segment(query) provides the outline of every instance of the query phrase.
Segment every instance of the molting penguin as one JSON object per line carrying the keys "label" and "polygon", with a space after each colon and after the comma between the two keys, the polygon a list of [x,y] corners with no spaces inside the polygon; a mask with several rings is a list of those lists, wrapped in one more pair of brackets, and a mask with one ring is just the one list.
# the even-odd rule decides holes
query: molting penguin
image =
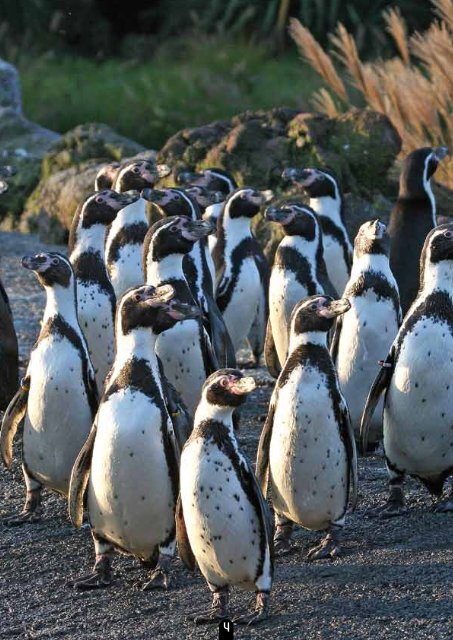
{"label": "molting penguin", "polygon": [[[199,401],[203,384],[210,373],[218,368],[216,359],[200,316],[196,318],[191,317],[161,333],[156,343],[156,352],[160,359],[166,376],[182,397],[192,416]],[[183,271],[183,259],[192,249],[195,243],[211,232],[210,224],[200,220],[193,221],[184,216],[171,216],[155,223],[147,233],[144,246],[144,266],[146,283],[155,286],[170,284],[175,290],[178,298],[181,302],[196,304]]]}
{"label": "molting penguin", "polygon": [[267,207],[265,214],[266,220],[280,224],[285,234],[276,251],[270,279],[269,296],[269,317],[266,337],[265,360],[271,374],[276,378],[286,360],[289,340],[290,317],[295,305],[303,298],[310,295],[329,293],[329,286],[327,282],[326,269],[323,258],[322,233],[316,214],[311,208],[300,203],[283,202],[279,207]]}
{"label": "molting penguin", "polygon": [[[365,222],[360,228],[354,242],[354,256],[351,276],[346,286],[344,294],[351,304],[351,310],[346,314],[338,317],[331,347],[331,354],[336,366],[340,386],[347,401],[356,438],[359,434],[361,417],[368,393],[376,375],[378,361],[386,357],[401,324],[401,312],[397,284],[390,269],[388,257],[389,241],[385,225],[378,220]],[[382,433],[382,406],[372,423],[373,435],[371,439],[374,444],[380,440]]]}
{"label": "molting penguin", "polygon": [[11,466],[13,440],[19,425],[25,417],[23,436],[22,461],[27,493],[24,509],[20,515],[11,518],[5,522],[12,525],[38,521],[42,516],[41,491],[43,486],[67,496],[72,466],[89,432],[97,406],[97,392],[94,373],[89,357],[86,342],[77,320],[75,280],[71,264],[66,258],[57,253],[50,252],[23,258],[22,263],[25,268],[33,270],[46,292],[46,305],[38,339],[33,348],[26,374],[19,390],[8,407],[3,419],[1,434],[1,455],[7,467]]}
{"label": "molting penguin", "polygon": [[198,308],[174,301],[174,289],[169,285],[156,288],[146,285],[125,293],[118,306],[116,324],[116,351],[115,360],[90,435],[78,457],[71,476],[69,503],[70,516],[76,526],[82,525],[84,491],[87,486],[87,505],[96,554],[96,562],[92,573],[75,581],[74,588],[87,589],[108,586],[111,581],[111,556],[114,548],[156,565],[145,588],[168,588],[168,567],[175,550],[175,508],[178,491],[178,470],[180,453],[172,423],[166,407],[155,349],[157,336],[180,320],[200,314]]}
{"label": "molting penguin", "polygon": [[255,624],[268,616],[268,602],[273,576],[272,525],[269,510],[249,463],[241,451],[234,431],[232,415],[235,409],[243,403],[247,394],[255,388],[254,380],[233,369],[223,369],[212,374],[205,383],[200,404],[197,409],[193,431],[182,452],[180,472],[180,496],[176,516],[177,537],[179,554],[186,566],[193,570],[197,563],[213,595],[212,608],[208,611],[189,616],[198,623],[213,621],[229,617],[228,607],[230,586],[236,585],[243,589],[257,591],[255,612],[235,619],[236,623]]}
{"label": "molting penguin", "polygon": [[108,276],[104,259],[104,251],[106,227],[113,222],[118,211],[139,198],[124,194],[119,194],[110,190],[103,190],[90,195],[79,206],[73,219],[69,241],[70,261],[73,267],[77,285],[77,309],[79,322],[86,339],[90,356],[95,372],[97,386],[100,392],[103,388],[105,378],[113,362],[114,348],[114,321],[116,300],[112,284]]}
{"label": "molting penguin", "polygon": [[238,350],[242,342],[248,335],[256,316],[263,297],[267,299],[267,293],[264,289],[256,258],[256,241],[250,230],[251,219],[259,212],[263,199],[261,193],[251,188],[245,187],[232,192],[226,200],[224,210],[218,222],[218,242],[213,256],[216,268],[217,278],[215,295],[218,306],[222,313],[235,350]]}
{"label": "molting penguin", "polygon": [[[203,312],[205,327],[208,332],[218,361],[220,365],[235,363],[235,356],[228,332],[221,314],[214,299],[212,276],[207,263],[204,237],[194,245],[190,253],[186,255],[183,264],[184,272],[193,295]],[[141,195],[156,205],[165,216],[185,216],[194,221],[201,219],[201,214],[196,200],[183,189],[170,188],[163,190],[144,190]]]}
{"label": "molting penguin", "polygon": [[335,318],[351,308],[347,299],[334,301],[328,296],[311,296],[299,302],[294,309],[291,319],[291,333],[287,360],[279,377],[271,399],[269,411],[260,439],[257,458],[257,476],[265,496],[269,482],[276,519],[275,551],[284,552],[289,550],[293,521],[311,530],[328,530],[327,536],[320,545],[309,552],[308,560],[337,556],[340,552],[338,536],[343,526],[352,484],[352,506],[355,507],[357,492],[357,459],[354,438],[347,406],[341,393],[334,365],[327,347],[327,335]]}
{"label": "molting penguin", "polygon": [[[118,300],[128,288],[142,284],[142,246],[149,225],[146,213],[146,203],[142,198],[138,198],[131,204],[125,207],[118,213],[107,234],[105,253],[107,269]],[[169,169],[164,165],[155,165],[145,160],[126,162],[117,172],[112,187],[115,191],[121,193],[131,190],[140,192],[144,188],[153,187],[159,178],[169,174]]]}
{"label": "molting penguin", "polygon": [[303,169],[287,168],[282,175],[283,179],[289,179],[301,186],[310,198],[309,204],[319,217],[323,233],[324,258],[329,278],[338,295],[342,295],[350,273],[352,261],[352,249],[345,223],[342,191],[338,179],[332,171],[317,169]]}
{"label": "molting penguin", "polygon": [[[453,223],[437,226],[430,232],[425,241],[421,257],[420,286],[417,297],[406,316],[387,357],[370,391],[361,424],[362,448],[366,450],[371,419],[381,394],[385,391],[383,420],[384,448],[389,478],[389,498],[383,508],[376,511],[384,516],[396,515],[404,509],[403,481],[406,474],[418,478],[427,488],[433,497],[441,498],[444,483],[453,470],[453,242]],[[439,510],[453,510],[453,497],[437,506]]]}
{"label": "molting penguin", "polygon": [[390,265],[399,287],[403,315],[405,315],[416,296],[419,286],[419,265],[421,251],[427,234],[436,224],[436,211],[434,194],[431,189],[430,180],[437,168],[438,164],[447,154],[447,147],[441,147],[434,149],[428,147],[415,150],[405,159],[400,177],[399,192],[395,206],[391,213],[388,231],[391,240],[390,259]]}

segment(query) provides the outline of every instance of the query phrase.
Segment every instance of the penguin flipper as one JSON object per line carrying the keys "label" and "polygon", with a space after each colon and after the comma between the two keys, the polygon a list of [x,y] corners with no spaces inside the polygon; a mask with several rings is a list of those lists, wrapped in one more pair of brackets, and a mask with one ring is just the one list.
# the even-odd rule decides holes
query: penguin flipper
{"label": "penguin flipper", "polygon": [[337,316],[334,327],[331,339],[330,350],[330,354],[334,363],[336,363],[342,326],[343,316]]}
{"label": "penguin flipper", "polygon": [[272,433],[275,411],[277,400],[277,386],[272,395],[267,416],[261,433],[257,451],[256,466],[256,475],[258,483],[264,496],[267,496],[268,482],[269,454],[269,450]]}
{"label": "penguin flipper", "polygon": [[86,440],[76,459],[71,472],[68,497],[68,508],[70,520],[76,528],[80,528],[83,521],[83,517],[84,497],[90,474],[93,449],[97,431],[97,424],[95,420]]}
{"label": "penguin flipper", "polygon": [[268,317],[267,326],[265,339],[264,352],[264,357],[266,366],[271,376],[277,379],[281,371],[281,366],[276,349],[275,344],[273,337],[271,323]]}
{"label": "penguin flipper", "polygon": [[192,418],[186,406],[178,392],[165,376],[161,360],[158,357],[158,362],[164,399],[165,404],[172,423],[179,451],[181,451],[192,430],[193,422]]}
{"label": "penguin flipper", "polygon": [[362,451],[364,454],[367,450],[369,430],[372,417],[381,395],[389,386],[394,371],[395,349],[393,346],[389,354],[384,362],[372,385],[367,398],[361,420],[360,429],[360,439]]}
{"label": "penguin flipper", "polygon": [[[273,542],[274,536],[273,521],[269,506],[265,498],[265,495],[260,486],[259,482],[248,461],[245,459],[246,470],[248,472],[251,488],[256,497],[259,508],[259,518],[267,539],[267,542],[270,554],[271,564],[271,571],[273,571],[273,561],[274,551]],[[266,488],[267,486],[267,477],[266,479]]]}
{"label": "penguin flipper", "polygon": [[175,517],[176,523],[176,537],[178,552],[181,559],[184,564],[190,571],[194,571],[196,567],[196,561],[189,540],[185,523],[182,505],[181,496],[179,495],[176,507]]}
{"label": "penguin flipper", "polygon": [[6,410],[2,421],[0,437],[0,445],[1,455],[5,465],[8,469],[11,466],[13,458],[13,443],[18,427],[25,417],[30,386],[30,377],[28,374],[21,382],[20,387],[10,402]]}
{"label": "penguin flipper", "polygon": [[236,361],[235,354],[231,339],[222,316],[214,299],[209,295],[207,295],[208,317],[206,318],[208,326],[207,330],[210,336],[214,351],[221,367],[236,368]]}
{"label": "penguin flipper", "polygon": [[202,344],[205,366],[206,371],[208,375],[218,370],[219,366],[216,355],[213,348],[208,332],[203,327]]}
{"label": "penguin flipper", "polygon": [[354,511],[357,503],[358,471],[358,466],[357,451],[350,413],[346,403],[343,398],[341,409],[341,421],[342,419],[341,429],[345,444],[348,464],[348,468],[351,482],[350,484],[352,493],[350,498],[351,510]]}

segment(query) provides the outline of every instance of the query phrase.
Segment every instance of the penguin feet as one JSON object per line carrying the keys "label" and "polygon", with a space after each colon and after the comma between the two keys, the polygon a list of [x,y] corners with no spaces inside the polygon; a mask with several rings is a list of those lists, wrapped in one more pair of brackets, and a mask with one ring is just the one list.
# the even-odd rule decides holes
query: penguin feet
{"label": "penguin feet", "polygon": [[27,492],[26,500],[23,511],[19,514],[7,517],[3,520],[3,524],[11,527],[40,522],[42,520],[43,510],[41,503],[41,489],[34,489]]}
{"label": "penguin feet", "polygon": [[407,507],[405,505],[403,500],[395,500],[390,498],[384,505],[367,510],[365,514],[371,517],[388,518],[404,515],[407,511]]}
{"label": "penguin feet", "polygon": [[105,588],[111,585],[112,579],[111,560],[108,555],[105,554],[97,557],[93,572],[72,582],[72,587],[77,590],[87,590]]}
{"label": "penguin feet", "polygon": [[283,556],[287,555],[291,553],[293,549],[292,544],[292,538],[293,524],[288,521],[283,524],[277,524],[276,530],[274,538],[274,554],[277,556]]}
{"label": "penguin feet", "polygon": [[228,587],[227,587],[213,593],[213,597],[211,607],[209,610],[201,612],[195,612],[187,616],[187,619],[193,621],[197,625],[218,622],[229,618],[229,594]]}
{"label": "penguin feet", "polygon": [[255,608],[254,612],[253,612],[236,617],[233,620],[234,623],[249,626],[258,624],[269,617],[269,594],[264,592],[259,592],[256,597],[256,601]]}
{"label": "penguin feet", "polygon": [[338,538],[331,533],[328,533],[318,546],[310,549],[306,557],[306,562],[311,562],[328,558],[335,559],[341,555],[341,549]]}
{"label": "penguin feet", "polygon": [[171,561],[171,557],[163,554],[159,554],[159,558],[156,566],[150,575],[150,579],[142,586],[142,590],[146,591],[147,590],[162,589],[167,590],[170,584],[169,569]]}

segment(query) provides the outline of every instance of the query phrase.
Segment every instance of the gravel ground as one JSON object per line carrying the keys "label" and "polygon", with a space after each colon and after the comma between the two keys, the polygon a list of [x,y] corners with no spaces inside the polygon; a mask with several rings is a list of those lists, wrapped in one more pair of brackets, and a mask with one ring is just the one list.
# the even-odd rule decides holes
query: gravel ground
{"label": "gravel ground", "polygon": [[[294,639],[451,639],[453,635],[453,544],[450,515],[430,513],[430,498],[422,487],[412,480],[407,483],[409,513],[403,517],[384,521],[366,516],[365,511],[385,498],[386,476],[382,457],[360,459],[358,509],[348,519],[344,537],[344,555],[337,560],[311,564],[303,562],[307,551],[320,536],[298,529],[294,554],[277,561],[271,604],[271,619],[256,628],[235,630],[235,638]],[[166,593],[139,591],[146,577],[145,570],[131,558],[120,556],[115,560],[115,582],[111,588],[97,592],[76,593],[67,585],[70,580],[89,571],[93,562],[93,550],[88,529],[75,530],[68,520],[65,502],[56,496],[45,494],[45,518],[41,523],[10,529],[0,524],[0,638],[147,639],[218,638],[217,627],[195,627],[184,619],[190,611],[209,606],[210,596],[201,575],[188,573],[178,559],[173,562],[173,587]],[[44,248],[36,237],[1,232],[1,274],[11,300],[20,347],[21,363],[25,365],[32,345],[37,335],[45,296],[33,276],[19,266],[19,257]],[[272,386],[264,370],[253,371],[260,384],[244,408],[240,437],[243,448],[253,461]],[[0,517],[21,510],[25,494],[16,446],[16,460],[11,471],[0,469],[1,496]],[[250,604],[251,594],[234,592],[231,605],[235,612],[243,611]]]}

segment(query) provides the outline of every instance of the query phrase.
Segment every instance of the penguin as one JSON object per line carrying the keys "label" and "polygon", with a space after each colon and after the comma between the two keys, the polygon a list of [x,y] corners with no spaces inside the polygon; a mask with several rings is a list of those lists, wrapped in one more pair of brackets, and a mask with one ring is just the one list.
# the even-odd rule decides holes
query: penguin
{"label": "penguin", "polygon": [[416,296],[419,286],[419,267],[421,250],[428,232],[436,226],[436,204],[430,181],[436,170],[439,162],[447,155],[448,151],[446,147],[431,148],[425,147],[411,152],[405,159],[400,177],[398,197],[390,216],[388,231],[391,240],[390,251],[390,266],[398,284],[403,315],[405,315]]}
{"label": "penguin", "polygon": [[119,162],[112,162],[104,165],[99,169],[95,179],[94,191],[101,191],[107,189],[112,189],[113,184],[115,180],[117,173],[120,167],[121,166]]}
{"label": "penguin", "polygon": [[349,498],[354,509],[357,497],[357,453],[347,405],[340,389],[334,365],[327,347],[327,335],[336,317],[348,311],[350,304],[347,299],[334,300],[329,296],[314,295],[303,299],[294,308],[291,318],[291,329],[288,356],[272,395],[268,414],[259,442],[256,467],[258,480],[265,496],[270,485],[276,523],[275,550],[279,553],[289,552],[293,521],[310,530],[328,530],[322,543],[309,551],[307,559],[311,561],[329,557],[335,558],[341,553],[340,534],[344,525]]}
{"label": "penguin", "polygon": [[453,472],[453,351],[453,222],[433,228],[427,236],[421,254],[419,291],[403,322],[368,396],[361,422],[362,450],[366,450],[373,413],[383,392],[384,394],[383,427],[385,457],[389,478],[389,495],[387,503],[372,513],[387,517],[405,512],[403,485],[405,476],[409,475],[421,481],[436,502],[435,508],[440,511],[453,511],[453,494],[445,502],[441,499],[445,481]]}
{"label": "penguin", "polygon": [[337,177],[331,170],[306,168],[305,169],[287,168],[282,175],[283,179],[291,180],[303,188],[310,198],[309,204],[319,217],[323,234],[324,259],[326,264],[328,277],[339,296],[343,294],[344,289],[349,278],[352,262],[352,247],[345,224],[343,197],[341,187]]}
{"label": "penguin", "polygon": [[[210,373],[219,367],[207,333],[204,328],[201,317],[191,317],[161,333],[156,342],[156,352],[161,361],[165,375],[181,396],[192,417],[200,398],[203,384]],[[192,249],[194,244],[211,231],[210,224],[200,220],[193,221],[184,216],[170,216],[155,223],[148,232],[144,244],[144,277],[147,284],[154,286],[169,284],[175,289],[179,301],[189,304],[196,304],[183,271],[183,259]]]}
{"label": "penguin", "polygon": [[[142,284],[142,249],[144,238],[149,227],[146,212],[146,202],[140,197],[119,212],[110,227],[107,234],[105,252],[107,268],[117,299],[130,287]],[[165,165],[155,165],[145,160],[125,162],[117,171],[112,187],[114,191],[121,193],[132,190],[138,192],[147,187],[153,187],[159,178],[168,174],[169,170]]]}
{"label": "penguin", "polygon": [[198,316],[198,308],[175,301],[173,288],[169,285],[155,288],[147,284],[127,291],[119,301],[116,319],[116,353],[114,363],[89,436],[75,463],[71,476],[69,514],[75,526],[82,526],[84,492],[95,549],[96,560],[92,573],[73,581],[73,587],[80,590],[107,587],[112,581],[111,561],[114,550],[119,550],[154,566],[151,576],[144,589],[169,588],[169,564],[175,552],[175,507],[178,494],[178,471],[180,452],[171,420],[166,407],[155,349],[157,336],[181,320]]}
{"label": "penguin", "polygon": [[255,611],[233,619],[238,624],[257,624],[268,617],[269,598],[273,577],[272,523],[268,506],[257,483],[249,462],[241,450],[235,434],[232,415],[235,409],[244,403],[247,394],[255,389],[255,380],[234,369],[222,369],[212,374],[204,384],[202,398],[196,411],[194,429],[182,451],[180,471],[180,494],[176,514],[177,541],[179,554],[185,565],[193,570],[197,562],[212,594],[212,608],[205,612],[196,612],[188,617],[199,623],[210,622],[229,618],[229,588],[233,586],[257,592]]}
{"label": "penguin", "polygon": [[[205,327],[209,334],[214,351],[220,365],[235,364],[235,355],[226,326],[214,298],[213,284],[204,249],[205,240],[203,237],[200,242],[195,243],[191,251],[185,256],[183,264],[185,276],[193,295],[203,312],[204,322]],[[154,203],[165,216],[185,216],[194,221],[201,219],[201,213],[196,201],[183,189],[169,188],[164,190],[146,189],[142,192],[142,197]]]}
{"label": "penguin", "polygon": [[327,281],[326,269],[323,257],[322,232],[316,214],[309,206],[296,202],[282,202],[279,207],[268,207],[265,212],[265,220],[281,225],[285,235],[277,248],[271,273],[269,291],[269,317],[266,337],[265,360],[271,375],[277,377],[286,360],[289,340],[289,326],[291,314],[296,304],[304,297],[317,294],[331,293],[332,287]]}
{"label": "penguin", "polygon": [[9,525],[18,525],[28,522],[38,522],[42,516],[41,494],[43,486],[67,497],[72,466],[90,431],[98,400],[96,382],[85,339],[78,323],[76,304],[76,284],[71,264],[68,259],[55,251],[22,258],[22,266],[34,272],[46,293],[46,304],[39,336],[32,350],[25,376],[18,391],[9,405],[3,418],[0,441],[1,455],[6,466],[11,467],[13,441],[19,424],[24,420],[22,452],[22,465],[26,486],[26,500],[23,512],[4,521]]}
{"label": "penguin", "polygon": [[[354,254],[351,275],[345,289],[344,295],[351,304],[351,309],[348,313],[337,318],[331,348],[331,354],[336,366],[340,386],[348,404],[355,436],[359,440],[360,423],[367,396],[376,375],[378,361],[386,357],[401,324],[401,312],[397,283],[390,269],[388,256],[389,250],[389,240],[385,224],[377,219],[361,225],[354,243]],[[371,440],[374,448],[382,436],[382,406],[373,420]]]}
{"label": "penguin", "polygon": [[259,192],[249,187],[236,189],[228,196],[217,229],[218,240],[213,257],[217,275],[215,296],[218,306],[222,314],[233,344],[234,350],[238,350],[243,340],[247,337],[252,326],[263,298],[267,298],[265,288],[256,259],[256,240],[252,235],[250,228],[251,219],[259,212],[264,197]]}
{"label": "penguin", "polygon": [[102,190],[89,195],[78,207],[72,222],[69,241],[69,258],[73,268],[77,284],[77,309],[79,322],[87,342],[90,358],[94,368],[98,390],[103,390],[105,378],[112,365],[114,352],[114,320],[116,300],[112,284],[108,276],[104,259],[104,251],[106,227],[113,222],[118,211],[136,201],[139,197],[125,194],[120,194],[110,190]]}

